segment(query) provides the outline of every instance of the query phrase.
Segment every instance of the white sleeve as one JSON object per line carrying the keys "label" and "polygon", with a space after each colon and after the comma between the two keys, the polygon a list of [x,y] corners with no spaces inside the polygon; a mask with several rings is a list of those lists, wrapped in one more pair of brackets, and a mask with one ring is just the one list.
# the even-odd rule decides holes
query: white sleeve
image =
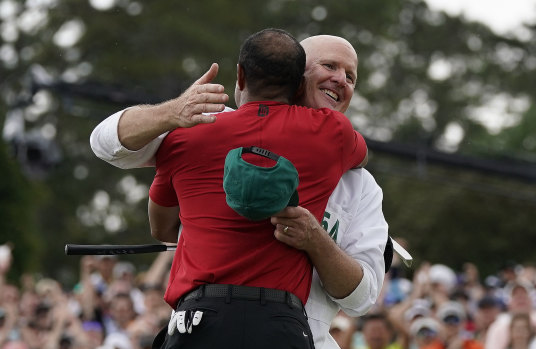
{"label": "white sleeve", "polygon": [[155,155],[162,141],[167,134],[167,132],[161,135],[139,150],[133,151],[126,148],[120,143],[118,136],[118,124],[120,118],[126,109],[124,109],[110,116],[97,125],[90,135],[90,144],[93,151],[97,157],[117,167],[124,169],[155,166]]}
{"label": "white sleeve", "polygon": [[[118,136],[118,127],[119,119],[128,108],[113,114],[98,124],[92,132],[90,138],[90,144],[93,151],[97,157],[119,168],[126,169],[155,166],[155,155],[160,145],[168,132],[162,134],[137,151],[133,151],[126,148],[120,143]],[[224,112],[233,111],[233,108],[225,107]]]}
{"label": "white sleeve", "polygon": [[388,225],[384,217],[382,209],[383,192],[369,172],[363,169],[350,171],[361,171],[362,179],[361,186],[361,198],[347,227],[342,231],[340,245],[343,251],[360,263],[363,269],[363,279],[353,292],[348,297],[341,299],[333,299],[348,314],[352,316],[359,316],[364,314],[375,304],[380,293],[385,275],[385,264],[383,255],[388,237]]}

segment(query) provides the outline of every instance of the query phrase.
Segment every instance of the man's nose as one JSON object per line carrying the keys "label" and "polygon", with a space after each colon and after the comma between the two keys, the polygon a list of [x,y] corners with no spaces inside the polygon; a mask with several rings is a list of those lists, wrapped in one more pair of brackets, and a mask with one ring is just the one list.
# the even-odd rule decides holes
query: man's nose
{"label": "man's nose", "polygon": [[340,85],[342,85],[346,83],[346,71],[345,73],[344,69],[337,69],[337,70],[333,72],[332,79],[332,80],[336,82]]}

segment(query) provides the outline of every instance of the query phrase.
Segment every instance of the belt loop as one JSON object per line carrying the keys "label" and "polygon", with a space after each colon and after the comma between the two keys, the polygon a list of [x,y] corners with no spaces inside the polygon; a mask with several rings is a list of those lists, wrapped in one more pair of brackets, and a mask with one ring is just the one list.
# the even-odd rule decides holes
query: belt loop
{"label": "belt loop", "polygon": [[260,290],[260,304],[264,306],[265,304],[266,306],[265,290],[266,289],[261,287]]}
{"label": "belt loop", "polygon": [[285,291],[285,300],[287,304],[290,308],[293,308],[291,299],[290,294],[288,291]]}
{"label": "belt loop", "polygon": [[225,299],[225,303],[229,304],[231,301],[232,294],[233,288],[233,287],[230,283],[228,286],[228,291]]}
{"label": "belt loop", "polygon": [[196,295],[195,300],[198,301],[203,297],[204,297],[205,291],[205,284],[202,284],[198,289]]}

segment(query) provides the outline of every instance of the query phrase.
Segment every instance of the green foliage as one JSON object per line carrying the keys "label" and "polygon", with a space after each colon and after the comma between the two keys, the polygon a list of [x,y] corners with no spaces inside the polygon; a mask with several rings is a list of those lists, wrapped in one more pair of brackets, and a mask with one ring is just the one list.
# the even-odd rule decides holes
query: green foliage
{"label": "green foliage", "polygon": [[466,170],[459,170],[437,165],[425,165],[417,161],[411,162],[374,156],[371,170],[384,192],[384,213],[390,227],[390,234],[395,237],[401,236],[410,242],[410,250],[418,264],[423,261],[446,264],[461,270],[463,262],[471,262],[479,266],[483,275],[488,275],[497,271],[504,260],[514,260],[521,263],[536,261],[529,242],[536,238],[536,228],[531,222],[536,206],[536,187],[495,175]]}
{"label": "green foliage", "polygon": [[1,235],[0,244],[8,243],[14,248],[12,252],[14,257],[8,278],[13,282],[19,282],[18,278],[24,271],[31,270],[35,271],[39,261],[43,256],[44,249],[41,244],[42,238],[36,226],[35,208],[38,207],[41,198],[39,186],[30,183],[20,171],[17,163],[13,161],[4,143],[0,143],[0,172],[2,176],[0,183],[0,229]]}

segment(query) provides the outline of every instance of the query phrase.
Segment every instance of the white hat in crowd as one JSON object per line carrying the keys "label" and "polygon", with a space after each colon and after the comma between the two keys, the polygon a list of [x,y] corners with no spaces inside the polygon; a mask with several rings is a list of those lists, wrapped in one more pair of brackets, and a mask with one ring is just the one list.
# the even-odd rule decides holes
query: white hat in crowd
{"label": "white hat in crowd", "polygon": [[431,308],[430,303],[428,300],[422,299],[415,299],[412,304],[411,307],[404,312],[404,317],[406,321],[411,321],[418,317],[426,317],[431,315]]}
{"label": "white hat in crowd", "polygon": [[425,335],[430,336],[438,335],[441,327],[438,321],[431,317],[424,317],[416,319],[411,325],[410,328],[410,335],[415,336],[424,332],[425,332]]}
{"label": "white hat in crowd", "polygon": [[451,290],[456,286],[457,282],[457,278],[455,273],[452,269],[445,265],[441,264],[435,264],[430,267],[429,272],[429,279],[430,283],[437,283],[443,285],[447,291]]}
{"label": "white hat in crowd", "polygon": [[441,304],[437,311],[437,316],[440,320],[445,321],[449,317],[455,317],[459,319],[459,321],[464,321],[466,318],[466,314],[464,309],[461,303],[454,301],[448,301],[442,304]]}

